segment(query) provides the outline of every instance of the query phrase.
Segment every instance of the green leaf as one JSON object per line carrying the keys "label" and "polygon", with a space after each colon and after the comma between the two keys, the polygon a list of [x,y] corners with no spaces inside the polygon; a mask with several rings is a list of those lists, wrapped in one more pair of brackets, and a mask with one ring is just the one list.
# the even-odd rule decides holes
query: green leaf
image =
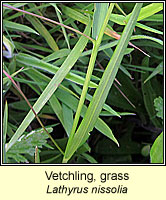
{"label": "green leaf", "polygon": [[154,14],[159,12],[159,11],[163,10],[163,3],[152,3],[142,8],[140,12],[139,16],[137,20],[138,21],[142,20],[150,16],[154,15]]}
{"label": "green leaf", "polygon": [[[60,23],[63,24],[62,18],[60,14],[61,13],[62,14],[58,8],[56,4],[57,3],[50,3],[50,5],[52,5],[55,9],[57,15]],[[70,47],[69,40],[65,29],[63,26],[61,27],[65,38],[67,44],[69,49],[70,49]]]}
{"label": "green leaf", "polygon": [[155,75],[160,74],[163,70],[163,60],[153,71],[149,76],[144,82],[144,84],[149,80],[155,76]]}
{"label": "green leaf", "polygon": [[95,163],[94,164],[98,163],[93,157],[86,153],[82,153],[82,156],[91,163]]}
{"label": "green leaf", "polygon": [[109,18],[114,6],[114,3],[111,3],[109,7],[106,15],[104,19],[98,36],[93,44],[92,54],[91,55],[87,71],[85,81],[84,83],[82,92],[77,109],[73,123],[72,129],[70,135],[68,143],[68,145],[70,145],[77,127],[79,120],[81,112],[86,96],[86,95],[90,81],[92,74],[95,63],[96,58],[97,56],[98,50],[102,40],[104,32],[108,23]]}
{"label": "green leaf", "polygon": [[73,112],[70,107],[69,108],[66,104],[62,104],[63,113],[64,125],[66,132],[69,138],[70,131],[71,132],[73,121]]}
{"label": "green leaf", "polygon": [[64,48],[66,49],[61,49],[55,52],[54,52],[51,54],[47,56],[42,59],[43,61],[48,62],[61,58],[66,57],[64,56],[68,56],[71,51],[72,50],[68,49]]}
{"label": "green leaf", "polygon": [[163,32],[158,30],[145,25],[140,23],[137,23],[136,26],[140,28],[154,33],[161,34],[163,35]]}
{"label": "green leaf", "polygon": [[[144,84],[144,82],[147,78],[149,76],[149,72],[145,72],[147,73],[143,73],[141,74],[142,84],[142,91],[145,107],[147,111],[150,118],[150,119],[156,127],[161,127],[161,123],[160,122],[156,117],[156,111],[154,107],[154,104],[153,104],[155,97],[156,99],[156,95],[155,91],[152,86],[151,81],[149,81]],[[144,66],[148,66],[149,64],[149,59],[146,57],[145,57],[142,62],[143,67]]]}
{"label": "green leaf", "polygon": [[40,156],[39,151],[37,145],[35,148],[35,163],[40,163]]}
{"label": "green leaf", "polygon": [[94,10],[93,20],[92,35],[93,39],[97,40],[99,33],[103,24],[103,22],[107,13],[108,7],[108,3],[95,3],[94,6],[95,7]]}
{"label": "green leaf", "polygon": [[[51,73],[56,74],[57,72],[60,68],[52,64],[50,64],[46,62],[35,57],[31,56],[27,54],[20,53],[16,55],[16,60],[17,62],[25,65],[29,67],[29,66],[41,69],[47,71]],[[84,78],[77,75],[71,72],[67,72],[69,73],[64,77],[67,79],[72,81],[73,82],[83,85],[84,81]],[[95,88],[97,87],[97,83],[96,85],[95,83],[91,81],[90,83],[90,87]],[[70,55],[69,53],[68,57],[68,59]]]}
{"label": "green leaf", "polygon": [[62,11],[63,13],[73,19],[77,20],[82,23],[84,24],[88,24],[88,17],[77,11],[69,7],[65,6],[63,4],[61,5]]}
{"label": "green leaf", "polygon": [[157,114],[156,114],[158,118],[159,116],[162,120],[163,118],[163,98],[159,96],[159,97],[154,99],[154,105],[157,112]]}
{"label": "green leaf", "polygon": [[[18,162],[23,162],[22,158],[23,158],[21,154],[29,154],[30,156],[34,156],[35,152],[35,147],[38,146],[38,148],[42,148],[42,146],[48,146],[47,143],[47,139],[49,138],[48,134],[43,131],[43,129],[37,129],[39,130],[34,130],[29,133],[30,134],[25,135],[25,134],[20,137],[10,149],[7,153],[7,157],[9,158],[13,158]],[[53,130],[53,128],[46,128],[49,133],[51,133]],[[40,150],[39,151],[40,153]],[[25,160],[24,161],[25,163]]]}
{"label": "green leaf", "polygon": [[163,145],[163,131],[157,138],[153,144],[151,149],[150,152],[151,163],[163,163],[163,150],[164,152]]}
{"label": "green leaf", "polygon": [[146,21],[159,22],[163,22],[163,14],[157,14],[153,15],[142,20],[142,21]]}
{"label": "green leaf", "polygon": [[[104,109],[114,116],[116,116],[120,117],[120,115],[108,105],[106,104],[104,104],[103,106],[103,110]],[[75,91],[79,94],[81,94],[81,90],[80,87],[75,84],[71,83],[71,84]],[[92,100],[92,96],[91,95],[87,93],[86,95],[86,99],[90,101]]]}
{"label": "green leaf", "polygon": [[111,14],[110,19],[112,21],[120,25],[126,25],[125,21],[126,17],[122,15],[116,14]]}
{"label": "green leaf", "polygon": [[50,3],[50,5],[52,5],[55,9],[56,10],[61,14],[62,14],[60,10],[56,4],[57,3]]}
{"label": "green leaf", "polygon": [[125,51],[131,36],[133,30],[137,20],[142,4],[143,3],[137,3],[135,7],[130,18],[128,23],[125,28],[113,55],[109,63],[108,64],[97,89],[89,106],[84,118],[81,123],[75,134],[71,143],[67,146],[63,162],[67,162],[71,157],[80,145],[87,139],[89,132],[93,129],[97,119],[100,113],[107,96],[110,89],[112,85],[123,57]]}
{"label": "green leaf", "polygon": [[[141,9],[140,13],[137,20],[138,21],[142,20],[148,17],[152,16],[156,13],[157,13],[162,10],[163,10],[163,3],[152,3],[142,8]],[[131,14],[127,15],[126,19],[125,21],[127,22]]]}
{"label": "green leaf", "polygon": [[[52,95],[69,72],[78,59],[85,47],[88,41],[87,37],[81,36],[79,40],[71,52],[62,65],[56,73],[39,98],[33,107],[33,108],[37,114],[43,107],[51,97]],[[29,125],[34,118],[35,116],[31,109],[30,111],[25,118],[9,142],[6,147],[6,151],[7,151],[14,145],[17,140],[23,133]],[[84,34],[89,35],[90,33],[91,27],[91,23],[89,23],[84,32]]]}
{"label": "green leaf", "polygon": [[36,32],[36,31],[29,27],[25,25],[20,24],[6,20],[3,20],[3,25],[7,28],[12,29],[12,31],[17,31],[28,32],[33,33],[38,35],[40,34]]}
{"label": "green leaf", "polygon": [[26,15],[26,17],[28,20],[34,27],[44,38],[47,42],[47,43],[49,46],[53,51],[57,51],[59,49],[54,39],[49,32],[45,27],[40,21],[40,20],[32,16],[28,15]]}
{"label": "green leaf", "polygon": [[163,45],[163,41],[157,38],[151,37],[152,36],[140,35],[135,35],[131,37],[131,40],[140,39],[146,39],[154,41],[160,44],[161,45]]}
{"label": "green leaf", "polygon": [[8,105],[6,100],[4,112],[3,123],[3,163],[6,163],[7,162],[6,155],[5,145],[6,141],[7,130],[8,120]]}
{"label": "green leaf", "polygon": [[[78,99],[77,99],[73,96],[60,89],[59,88],[56,92],[56,94],[57,98],[69,107],[74,111],[78,110],[77,109],[78,103]],[[95,128],[102,133],[107,137],[112,140],[117,144],[118,144],[118,142],[114,136],[111,130],[107,124],[100,118],[98,116],[97,122],[96,120]],[[84,105],[81,111],[81,115],[84,119],[85,114],[87,110],[87,107]]]}
{"label": "green leaf", "polygon": [[[18,8],[26,5],[28,3],[14,3],[16,4],[12,4],[12,6]],[[10,4],[11,6],[11,3]]]}

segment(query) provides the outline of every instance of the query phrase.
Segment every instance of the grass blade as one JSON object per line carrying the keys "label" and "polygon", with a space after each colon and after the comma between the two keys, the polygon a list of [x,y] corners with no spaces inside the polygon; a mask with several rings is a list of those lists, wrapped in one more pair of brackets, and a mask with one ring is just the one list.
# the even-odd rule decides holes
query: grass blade
{"label": "grass blade", "polygon": [[[63,114],[62,107],[59,102],[57,104],[58,99],[64,104],[69,107],[69,108],[75,112],[77,110],[78,102],[78,97],[72,95],[75,95],[66,91],[64,91],[62,87],[61,89],[62,84],[61,84],[55,94],[53,94],[49,101],[52,107],[52,108],[62,124],[67,134],[71,132],[69,130],[68,132],[68,127],[66,127],[63,117],[64,116]],[[118,143],[111,130],[109,127],[102,119],[98,118],[96,123],[95,128],[106,136],[110,139],[114,141],[118,144]],[[33,72],[23,72],[36,82],[40,82],[44,81],[49,82],[50,78],[49,78],[44,75],[41,76],[41,73],[36,71],[36,70],[31,71]],[[84,117],[87,109],[88,108],[84,105],[82,110],[81,112],[81,116]],[[112,112],[112,109],[106,105],[102,107],[110,112]],[[44,90],[41,84],[38,86],[42,89],[40,90]],[[115,113],[114,115],[116,116],[119,115]]]}
{"label": "grass blade", "polygon": [[[31,56],[27,54],[20,53],[16,55],[16,61],[29,67],[29,66],[39,68],[54,74],[59,70],[59,67],[56,66],[52,64],[50,64],[35,57]],[[75,82],[81,85],[83,85],[84,81],[84,78],[75,74],[71,72],[69,72],[66,76],[65,78],[72,81],[73,82]],[[90,83],[90,87],[95,88],[97,87],[97,83],[96,85],[95,83],[91,81]],[[70,55],[69,53],[68,57]]]}
{"label": "grass blade", "polygon": [[[139,21],[151,16],[160,11],[163,10],[163,3],[152,3],[142,8],[138,17],[137,21]],[[125,21],[127,22],[131,14],[130,14],[126,16],[126,20]]]}
{"label": "grass blade", "polygon": [[108,8],[108,3],[96,3],[94,4],[95,8],[94,11],[93,20],[92,35],[93,39],[97,40],[97,39],[99,35],[99,33],[103,24],[103,22],[106,16]]}
{"label": "grass blade", "polygon": [[81,111],[86,97],[86,95],[90,81],[94,66],[98,50],[101,43],[104,32],[108,22],[109,18],[114,6],[114,4],[110,4],[110,6],[107,12],[106,16],[103,21],[103,23],[100,29],[101,30],[95,30],[98,32],[96,33],[97,35],[99,31],[99,34],[96,39],[96,43],[95,41],[92,52],[89,63],[87,72],[86,77],[83,88],[82,92],[78,106],[77,110],[73,124],[72,131],[71,129],[70,137],[68,142],[70,145],[70,139],[71,141],[74,135],[75,129],[76,131],[77,126],[80,116]]}
{"label": "grass blade", "polygon": [[124,30],[119,42],[111,59],[107,66],[107,67],[104,73],[100,82],[99,86],[96,91],[85,115],[85,116],[72,140],[68,145],[66,149],[63,161],[64,163],[68,162],[68,161],[77,149],[84,141],[87,137],[89,133],[93,129],[97,119],[100,113],[107,96],[110,89],[112,85],[123,57],[126,48],[130,39],[132,32],[137,21],[138,16],[141,8],[142,7],[142,3],[137,3],[127,24]]}
{"label": "grass blade", "polygon": [[[62,18],[59,12],[60,12],[60,11],[57,6],[56,3],[50,3],[50,5],[52,5],[55,9],[57,15],[60,23],[63,24]],[[65,38],[67,44],[69,49],[70,49],[70,46],[67,34],[65,29],[63,26],[61,27]]]}
{"label": "grass blade", "polygon": [[38,147],[36,145],[35,152],[35,163],[40,163],[40,157]]}
{"label": "grass blade", "polygon": [[155,75],[160,73],[163,72],[163,62],[161,62],[153,71],[149,76],[144,82],[144,84],[149,80],[155,76]]}
{"label": "grass blade", "polygon": [[6,163],[7,162],[6,153],[5,147],[6,139],[7,130],[8,116],[8,105],[6,100],[4,112],[3,123],[3,163]]}
{"label": "grass blade", "polygon": [[3,20],[3,24],[7,29],[11,29],[15,31],[20,31],[34,33],[38,35],[40,34],[36,32],[36,31],[29,27],[25,25],[20,24],[6,20]]}
{"label": "grass blade", "polygon": [[[78,59],[85,47],[88,41],[87,37],[81,36],[79,40],[71,52],[57,72],[52,79],[45,89],[42,94],[37,101],[33,107],[33,108],[37,114],[43,107],[50,98],[52,95],[69,72]],[[6,150],[7,152],[11,147],[23,133],[34,118],[35,116],[33,112],[31,111],[30,111],[25,118],[7,145]],[[89,23],[84,32],[87,35],[91,34],[90,33],[91,27],[91,23]]]}
{"label": "grass blade", "polygon": [[10,75],[4,70],[3,69],[3,73],[11,80],[13,84],[21,95],[25,100],[31,109],[32,112],[35,116],[41,126],[46,133],[50,138],[53,143],[62,154],[64,154],[60,147],[58,145],[54,140],[47,130],[44,126],[42,122],[31,105],[27,98],[21,90],[17,85]]}
{"label": "grass blade", "polygon": [[28,15],[26,17],[28,20],[35,28],[44,38],[47,42],[47,43],[52,50],[55,51],[59,50],[59,49],[55,41],[49,32],[45,27],[39,20],[39,19],[36,18],[32,16]]}
{"label": "grass blade", "polygon": [[[161,125],[160,121],[156,116],[156,111],[154,105],[154,100],[157,96],[157,94],[156,94],[152,84],[150,80],[144,84],[144,82],[149,76],[149,72],[145,72],[147,73],[142,73],[141,76],[141,80],[142,78],[141,83],[142,91],[145,107],[149,116],[149,117],[156,128],[157,127],[161,127]],[[142,62],[143,67],[144,66],[147,66],[148,68],[149,64],[149,59],[145,58],[144,58]]]}
{"label": "grass blade", "polygon": [[163,41],[157,38],[151,37],[152,36],[140,35],[133,35],[131,38],[131,40],[140,39],[146,39],[154,41],[161,45],[163,45]]}

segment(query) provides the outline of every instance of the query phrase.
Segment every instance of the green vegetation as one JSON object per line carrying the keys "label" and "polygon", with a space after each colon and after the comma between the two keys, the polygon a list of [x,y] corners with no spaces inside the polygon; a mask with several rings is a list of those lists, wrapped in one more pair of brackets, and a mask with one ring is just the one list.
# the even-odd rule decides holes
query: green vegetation
{"label": "green vegetation", "polygon": [[89,163],[123,163],[134,164],[163,163],[163,157],[163,63],[163,3],[157,3],[60,3],[3,3],[3,102],[4,106],[3,119],[3,163],[10,163]]}

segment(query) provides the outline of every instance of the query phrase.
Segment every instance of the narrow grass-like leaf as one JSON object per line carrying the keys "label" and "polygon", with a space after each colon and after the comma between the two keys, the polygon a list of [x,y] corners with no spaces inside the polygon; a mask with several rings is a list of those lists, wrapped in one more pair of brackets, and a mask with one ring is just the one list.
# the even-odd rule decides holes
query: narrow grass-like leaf
{"label": "narrow grass-like leaf", "polygon": [[[66,56],[70,53],[70,49],[64,49],[66,48],[62,49],[61,49],[55,52],[54,52],[51,54],[43,58],[42,60],[48,62],[52,61],[56,59],[65,57]],[[105,49],[107,49],[111,47],[113,47],[117,45],[118,41],[115,41],[108,43],[100,46],[99,49],[99,51],[101,51]],[[92,53],[92,50],[86,50],[88,51],[84,51],[81,55],[81,57],[89,55]]]}
{"label": "narrow grass-like leaf", "polygon": [[[59,70],[59,67],[56,66],[43,61],[39,59],[34,57],[27,54],[20,53],[16,55],[16,60],[17,62],[25,65],[29,67],[29,66],[37,68],[42,69],[51,73],[54,74]],[[69,72],[66,76],[65,78],[81,85],[83,85],[84,81],[84,78],[77,75],[71,72]],[[97,83],[96,85],[95,83],[91,81],[90,83],[90,87],[95,88],[97,87]],[[70,55],[69,53],[68,57]]]}
{"label": "narrow grass-like leaf", "polygon": [[[63,22],[61,16],[59,12],[59,10],[56,4],[57,3],[50,3],[50,5],[52,5],[55,9],[57,15],[60,23],[63,24]],[[67,44],[69,49],[70,49],[70,47],[69,40],[65,29],[63,26],[61,27],[65,38]]]}
{"label": "narrow grass-like leaf", "polygon": [[9,5],[3,4],[4,7],[10,8],[17,11],[21,12],[25,14],[27,14],[31,16],[35,16],[33,17],[38,18],[51,22],[51,23],[59,25],[69,29],[77,33],[86,37],[93,42],[95,41],[90,37],[83,33],[75,29],[73,29],[73,28],[60,23],[45,17],[38,15],[37,15],[33,13],[28,12],[14,7]]}
{"label": "narrow grass-like leaf", "polygon": [[108,3],[95,3],[94,6],[95,7],[94,10],[93,20],[92,35],[93,39],[97,40],[99,33],[103,24],[103,22],[107,13],[108,7]]}
{"label": "narrow grass-like leaf", "polygon": [[[19,72],[23,71],[23,68],[20,69],[11,75],[9,76],[13,77],[19,73]],[[6,84],[9,80],[9,78],[8,77],[4,77],[3,80],[3,84]]]}
{"label": "narrow grass-like leaf", "polygon": [[88,22],[88,17],[77,11],[69,7],[65,6],[62,4],[61,6],[63,13],[70,17],[71,18],[77,20],[82,23],[85,24],[89,23]]}
{"label": "narrow grass-like leaf", "polygon": [[82,109],[86,96],[86,95],[90,81],[94,66],[97,55],[98,50],[101,43],[104,32],[106,27],[109,20],[109,18],[114,6],[114,3],[111,3],[109,7],[105,17],[102,25],[99,31],[99,34],[94,43],[93,49],[92,52],[90,59],[86,76],[85,81],[83,87],[82,93],[80,99],[77,110],[74,120],[72,128],[69,139],[68,144],[70,144],[70,142],[72,139],[76,130],[80,115]]}
{"label": "narrow grass-like leaf", "polygon": [[98,163],[93,157],[86,153],[82,153],[82,157],[83,155],[86,159],[87,160],[91,163],[95,163],[94,164]]}
{"label": "narrow grass-like leaf", "polygon": [[12,4],[12,6],[18,8],[26,5],[27,4],[29,3],[13,3],[15,4],[10,3],[9,2],[10,6]]}
{"label": "narrow grass-like leaf", "polygon": [[54,39],[49,32],[45,27],[39,20],[39,19],[36,18],[32,16],[27,15],[26,17],[28,20],[34,27],[44,38],[47,42],[47,43],[49,46],[53,51],[57,51],[59,49]]}
{"label": "narrow grass-like leaf", "polygon": [[142,8],[141,10],[137,21],[143,20],[144,19],[155,14],[156,13],[160,12],[159,11],[163,10],[163,3],[153,3],[151,4],[150,4]]}
{"label": "narrow grass-like leaf", "polygon": [[[72,109],[72,110],[76,111],[77,109],[78,103],[79,103],[78,99],[77,99],[73,96],[72,96],[69,94],[61,90],[57,90],[56,93],[57,98],[62,102]],[[102,119],[98,117],[95,125],[95,128],[102,133],[107,137],[113,141],[118,145],[118,142],[114,136],[111,129],[109,127]],[[81,115],[84,119],[85,114],[87,110],[87,108],[84,104],[81,111]]]}
{"label": "narrow grass-like leaf", "polygon": [[155,76],[157,74],[161,73],[163,70],[163,62],[161,62],[153,71],[149,76],[144,82],[144,84],[149,80]]}
{"label": "narrow grass-like leaf", "polygon": [[131,37],[131,40],[140,39],[146,39],[154,41],[161,45],[163,45],[163,41],[157,38],[151,37],[152,36],[140,35],[135,35]]}
{"label": "narrow grass-like leaf", "polygon": [[35,163],[40,163],[40,157],[38,147],[36,145],[35,150]]}
{"label": "narrow grass-like leaf", "polygon": [[120,65],[120,67],[121,71],[125,74],[131,79],[133,79],[131,75],[126,68],[122,65]]}
{"label": "narrow grass-like leaf", "polygon": [[[28,76],[32,79],[37,82],[41,82],[46,83],[43,85],[38,85],[42,92],[43,90],[44,92],[45,86],[45,84],[48,83],[51,79],[46,76],[40,72],[36,70],[32,69],[34,70],[30,70],[25,74]],[[63,112],[62,107],[55,95],[54,93],[49,100],[49,102],[54,112],[57,116],[64,128],[66,130],[65,128],[63,116]]]}
{"label": "narrow grass-like leaf", "polygon": [[[46,83],[48,84],[48,83],[51,79],[44,75],[40,72],[34,69],[30,70],[27,70],[29,71],[25,72],[26,75],[35,81],[41,90],[42,91],[44,91]],[[54,112],[60,121],[66,131],[67,131],[64,124],[63,116],[62,107],[60,103],[56,97],[55,94],[53,94],[49,101],[50,105],[52,108]],[[42,84],[39,83],[43,82],[42,83]],[[39,94],[40,96],[40,93]]]}
{"label": "narrow grass-like leaf", "polygon": [[[142,91],[145,107],[150,118],[150,119],[156,128],[157,127],[161,127],[161,123],[160,122],[156,117],[156,111],[153,103],[155,98],[158,96],[156,95],[155,91],[152,86],[151,81],[149,81],[144,84],[144,81],[148,78],[149,74],[149,72],[145,72],[147,73],[143,73],[141,74],[142,84]],[[144,58],[142,62],[143,67],[144,66],[148,66],[149,64],[149,62],[148,58]]]}
{"label": "narrow grass-like leaf", "polygon": [[159,22],[163,22],[163,14],[156,14],[154,15],[153,15],[144,19],[142,19],[142,21],[146,21]]}
{"label": "narrow grass-like leaf", "polygon": [[45,48],[45,47],[33,44],[27,44],[19,42],[16,42],[15,40],[14,44],[18,44],[20,46],[32,49],[36,49],[44,52],[51,53],[52,53],[52,50],[48,48]]}
{"label": "narrow grass-like leaf", "polygon": [[[125,67],[126,65],[126,69],[127,68],[132,71],[132,70],[139,69],[141,70],[138,70],[142,73],[145,73],[146,71],[153,72],[154,70],[155,69],[151,67],[147,67],[134,65],[126,64],[128,65],[124,64]],[[161,71],[159,71],[158,74],[163,75],[163,72]]]}
{"label": "narrow grass-like leaf", "polygon": [[3,20],[3,25],[8,29],[12,29],[12,31],[17,31],[28,32],[33,33],[38,35],[40,34],[36,32],[36,31],[29,27],[25,25],[20,24],[6,20]]}
{"label": "narrow grass-like leaf", "polygon": [[[68,92],[68,91],[63,90],[63,88],[61,88],[62,84],[59,86],[59,90],[57,90],[55,94],[53,94],[49,101],[52,107],[52,108],[56,114],[63,126],[66,131],[67,134],[68,132],[68,130],[66,128],[65,123],[64,125],[63,113],[61,105],[58,105],[61,103],[57,103],[57,98],[64,104],[74,111],[74,113],[77,109],[78,103],[79,102],[78,97],[74,96],[73,95],[73,94]],[[95,128],[113,141],[118,144],[118,143],[111,130],[109,127],[102,119],[98,118],[96,123]],[[47,82],[51,79],[43,75],[41,77],[41,73],[35,70],[33,70],[29,72],[25,72],[28,76],[37,82],[45,81]],[[81,111],[81,116],[84,117],[87,109],[85,105],[84,105]],[[102,107],[104,108],[110,112],[112,113],[112,109],[106,105]],[[39,84],[39,86],[43,91],[43,89]],[[15,106],[14,108],[16,108]]]}
{"label": "narrow grass-like leaf", "polygon": [[[85,47],[88,41],[88,40],[86,37],[82,36],[81,37],[65,61],[54,76],[41,95],[33,107],[33,108],[37,114],[43,107],[47,102],[63,80],[69,72],[78,59]],[[25,130],[35,117],[33,112],[31,110],[24,119],[23,121],[7,145],[6,150],[7,152],[11,147],[23,133]],[[90,33],[91,27],[91,23],[89,23],[84,32],[87,35],[91,34]]]}
{"label": "narrow grass-like leaf", "polygon": [[122,15],[116,14],[111,14],[110,19],[111,21],[116,23],[120,25],[126,25],[125,21],[126,17]]}
{"label": "narrow grass-like leaf", "polygon": [[[156,13],[157,13],[162,10],[163,10],[163,3],[152,3],[142,8],[141,9],[139,16],[137,20],[138,21],[142,20],[155,14]],[[127,22],[131,14],[129,14],[128,16],[127,14],[126,21]]]}
{"label": "narrow grass-like leaf", "polygon": [[7,128],[8,122],[8,105],[6,100],[4,112],[3,123],[3,163],[6,163],[7,162],[6,155],[5,145],[6,141]]}
{"label": "narrow grass-like leaf", "polygon": [[[44,8],[48,7],[49,5],[50,4],[46,3],[39,6],[36,6],[32,8],[28,9],[26,9],[24,10],[30,12],[34,11]],[[6,18],[6,20],[11,20],[20,16],[24,14],[22,12],[18,12]],[[17,6],[13,5],[11,6],[15,7]],[[10,9],[5,7],[4,7],[6,9]],[[30,5],[29,3],[28,6]]]}
{"label": "narrow grass-like leaf", "polygon": [[163,35],[163,32],[158,30],[145,25],[140,23],[137,23],[136,26],[140,28],[154,33],[161,34]]}
{"label": "narrow grass-like leaf", "polygon": [[137,3],[133,11],[128,23],[125,28],[119,42],[111,59],[104,73],[97,89],[89,106],[84,118],[79,127],[73,138],[73,140],[67,145],[63,161],[65,163],[68,161],[80,145],[81,144],[87,139],[88,133],[93,129],[97,119],[100,113],[107,96],[110,89],[112,85],[123,57],[126,48],[130,39],[133,30],[137,20],[140,10],[142,6],[142,3]]}
{"label": "narrow grass-like leaf", "polygon": [[[115,14],[111,14],[110,20],[120,25],[126,25],[126,24],[128,17],[125,17],[121,15]],[[136,27],[138,27],[145,30],[159,34],[163,34],[164,33],[156,29],[150,27],[146,25],[140,23],[136,23]]]}
{"label": "narrow grass-like leaf", "polygon": [[[81,13],[63,5],[62,4],[62,9],[65,14],[74,19],[81,22],[82,23],[87,24],[88,18],[84,15]],[[116,39],[120,39],[120,35],[118,34],[114,31],[112,29],[108,24],[107,27],[105,30],[105,34],[107,34],[107,35]],[[125,16],[120,15],[122,16],[118,16],[114,16],[114,15],[116,15],[117,14],[113,14],[109,17],[111,21],[111,16],[115,17],[113,17],[112,21],[113,19],[115,22],[116,17],[118,17],[118,20],[117,22],[121,24],[122,25],[126,25],[127,21],[126,18],[130,16],[123,17]],[[161,42],[162,44],[162,41],[156,38],[154,38],[146,36],[146,39],[151,39],[157,42]],[[134,48],[138,49],[140,51],[146,55],[148,56],[150,55],[148,55],[144,52],[139,49],[135,46]],[[132,45],[131,42],[130,44]],[[120,20],[119,18],[120,17]]]}
{"label": "narrow grass-like leaf", "polygon": [[3,73],[11,80],[13,84],[16,88],[17,90],[25,100],[31,109],[32,112],[35,116],[41,126],[46,133],[47,135],[48,133],[48,137],[49,136],[51,140],[61,153],[63,154],[63,152],[59,147],[52,137],[48,132],[44,126],[40,119],[33,108],[29,102],[27,98],[22,91],[17,85],[10,75],[4,70],[3,69]]}
{"label": "narrow grass-like leaf", "polygon": [[61,49],[55,52],[54,52],[51,54],[43,58],[42,60],[46,62],[49,62],[54,60],[60,58],[67,56],[69,55],[67,54],[69,54],[71,50],[69,49],[68,49],[64,48],[66,49]]}
{"label": "narrow grass-like leaf", "polygon": [[[106,104],[104,104],[103,109],[104,109],[114,116],[116,116],[120,117],[120,115],[108,105]],[[71,84],[72,86],[75,90],[76,92],[77,90],[77,93],[81,94],[81,90],[80,87],[79,87],[75,84],[71,83],[73,84]],[[86,95],[86,99],[90,101],[92,100],[92,96],[91,95],[87,93]]]}
{"label": "narrow grass-like leaf", "polygon": [[64,125],[66,132],[69,138],[70,131],[71,132],[73,121],[73,112],[70,107],[69,108],[66,104],[62,104],[63,113]]}
{"label": "narrow grass-like leaf", "polygon": [[39,54],[36,53],[31,50],[29,50],[25,47],[24,49],[23,45],[18,44],[20,43],[15,43],[14,41],[14,43],[16,47],[16,49],[17,49],[22,52],[26,52],[27,54],[32,55],[41,59],[45,58],[44,57],[43,55]]}
{"label": "narrow grass-like leaf", "polygon": [[118,4],[117,2],[115,5],[115,6],[125,17],[126,15],[126,14],[121,8]]}

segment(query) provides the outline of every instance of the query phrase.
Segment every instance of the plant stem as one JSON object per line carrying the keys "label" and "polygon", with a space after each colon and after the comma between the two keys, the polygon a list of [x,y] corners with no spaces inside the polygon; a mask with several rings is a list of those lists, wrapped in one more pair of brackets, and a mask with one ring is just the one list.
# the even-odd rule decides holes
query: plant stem
{"label": "plant stem", "polygon": [[3,69],[3,73],[10,79],[16,88],[25,100],[33,112],[36,118],[40,124],[41,126],[48,135],[53,143],[62,154],[64,155],[64,152],[62,150],[55,141],[52,137],[48,132],[46,128],[44,126],[40,119],[31,105],[27,98],[21,90],[17,85],[10,75]]}
{"label": "plant stem", "polygon": [[21,12],[25,14],[31,15],[38,18],[48,21],[55,24],[59,25],[75,32],[86,37],[87,38],[91,41],[93,42],[96,41],[92,38],[77,30],[73,28],[63,24],[50,19],[36,14],[28,12],[29,11],[22,10],[9,5],[3,4],[3,6],[17,11],[20,12]]}
{"label": "plant stem", "polygon": [[[80,98],[76,113],[73,124],[72,128],[66,149],[67,151],[68,145],[72,144],[72,140],[74,136],[80,116],[81,111],[86,97],[86,95],[90,81],[96,59],[99,47],[102,40],[103,35],[109,19],[114,6],[114,3],[111,3],[104,21],[97,39],[93,44],[94,45],[92,50],[92,54],[91,55],[85,80],[83,87],[82,93]],[[65,163],[66,162],[64,158],[63,163]]]}

